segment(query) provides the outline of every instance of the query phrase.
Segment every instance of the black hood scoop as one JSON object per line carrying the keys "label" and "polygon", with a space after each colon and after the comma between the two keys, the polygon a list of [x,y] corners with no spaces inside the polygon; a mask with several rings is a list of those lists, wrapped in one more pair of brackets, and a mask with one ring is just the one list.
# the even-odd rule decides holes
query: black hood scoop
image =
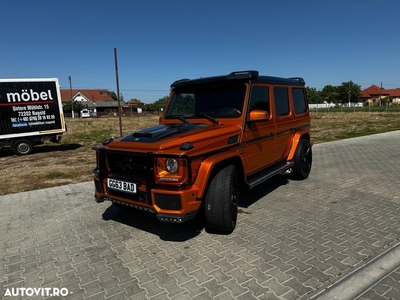
{"label": "black hood scoop", "polygon": [[122,142],[145,142],[150,143],[158,141],[164,138],[166,138],[183,133],[207,127],[207,125],[203,124],[199,124],[186,123],[182,124],[178,124],[158,125],[150,127],[134,133],[121,139]]}

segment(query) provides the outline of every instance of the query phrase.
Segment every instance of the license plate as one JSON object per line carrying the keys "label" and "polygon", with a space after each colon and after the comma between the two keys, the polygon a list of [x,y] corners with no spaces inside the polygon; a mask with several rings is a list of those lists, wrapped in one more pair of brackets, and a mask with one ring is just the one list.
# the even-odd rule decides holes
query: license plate
{"label": "license plate", "polygon": [[130,193],[136,193],[136,185],[135,183],[127,182],[119,180],[112,179],[108,178],[107,180],[107,184],[108,188],[125,192]]}

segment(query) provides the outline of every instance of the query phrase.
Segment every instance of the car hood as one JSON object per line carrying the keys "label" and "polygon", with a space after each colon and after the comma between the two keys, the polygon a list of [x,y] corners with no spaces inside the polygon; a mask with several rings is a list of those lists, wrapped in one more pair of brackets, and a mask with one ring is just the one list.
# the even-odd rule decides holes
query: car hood
{"label": "car hood", "polygon": [[181,124],[168,124],[152,126],[111,142],[106,145],[110,148],[122,148],[133,151],[142,150],[152,151],[165,150],[182,146],[185,143],[192,143],[193,146],[198,148],[209,147],[213,145],[225,146],[234,143],[238,141],[241,130],[238,126],[225,126],[221,124],[214,124],[210,125],[204,124],[185,123]]}
{"label": "car hood", "polygon": [[184,124],[179,124],[159,125],[153,126],[139,131],[132,134],[121,139],[122,142],[136,142],[153,143],[158,141],[185,133],[194,133],[192,132],[204,128],[208,126],[204,124],[198,124],[186,123]]}

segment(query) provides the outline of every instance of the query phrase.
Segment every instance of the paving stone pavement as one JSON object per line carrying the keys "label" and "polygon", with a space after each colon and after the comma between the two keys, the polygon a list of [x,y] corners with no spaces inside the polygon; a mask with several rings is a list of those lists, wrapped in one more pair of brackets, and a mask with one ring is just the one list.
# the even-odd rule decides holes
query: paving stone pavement
{"label": "paving stone pavement", "polygon": [[388,299],[395,300],[400,299],[400,266],[379,281],[379,282],[363,293],[356,299],[361,300],[378,299],[376,300],[384,299]]}
{"label": "paving stone pavement", "polygon": [[[242,193],[237,228],[231,235],[218,235],[206,232],[201,219],[185,224],[161,223],[151,214],[135,210],[120,209],[109,202],[97,204],[93,198],[93,183],[89,182],[9,195],[0,197],[0,295],[5,299],[196,299],[309,299],[395,245],[400,240],[400,195],[399,191],[400,131],[315,145],[313,167],[310,177],[304,181],[294,181],[278,176],[248,192]],[[373,285],[359,294],[356,299],[400,299],[400,265]],[[69,293],[65,296],[28,296],[15,288],[24,288],[31,293],[34,288],[65,288]],[[18,296],[7,296],[12,291],[19,291]]]}

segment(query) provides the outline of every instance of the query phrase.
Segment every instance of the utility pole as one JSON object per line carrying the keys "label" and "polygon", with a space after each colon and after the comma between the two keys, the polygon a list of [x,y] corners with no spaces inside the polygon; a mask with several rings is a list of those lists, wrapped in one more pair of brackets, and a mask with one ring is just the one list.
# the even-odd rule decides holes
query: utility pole
{"label": "utility pole", "polygon": [[350,106],[351,104],[351,88],[350,87],[351,81],[349,81],[348,85],[349,83],[349,93],[348,91],[349,96],[348,99],[349,103],[349,107],[352,107]]}
{"label": "utility pole", "polygon": [[72,114],[72,118],[74,118],[73,102],[72,95],[72,83],[71,76],[68,76],[68,77],[70,84],[70,97]]}
{"label": "utility pole", "polygon": [[121,111],[120,98],[119,85],[118,70],[117,55],[117,51],[115,47],[114,49],[115,69],[116,73],[116,79],[117,91],[118,109],[119,120],[120,132],[120,137],[122,137],[122,128]]}

